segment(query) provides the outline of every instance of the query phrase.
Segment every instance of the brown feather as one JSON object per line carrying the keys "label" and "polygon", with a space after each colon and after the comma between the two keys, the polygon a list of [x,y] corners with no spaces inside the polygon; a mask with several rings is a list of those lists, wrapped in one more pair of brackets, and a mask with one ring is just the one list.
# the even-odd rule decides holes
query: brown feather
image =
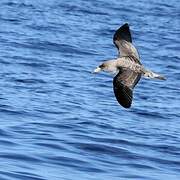
{"label": "brown feather", "polygon": [[118,74],[114,77],[113,82],[113,87],[115,96],[120,105],[121,105],[126,108],[130,108],[132,103],[133,95],[133,89],[136,85],[140,79],[141,78],[141,74],[139,74],[130,70],[126,69],[121,69]]}

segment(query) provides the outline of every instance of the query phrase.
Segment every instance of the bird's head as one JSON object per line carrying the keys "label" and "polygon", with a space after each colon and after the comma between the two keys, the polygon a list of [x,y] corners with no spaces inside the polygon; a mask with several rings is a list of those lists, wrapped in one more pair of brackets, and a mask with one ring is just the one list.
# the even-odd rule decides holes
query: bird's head
{"label": "bird's head", "polygon": [[118,69],[117,68],[117,61],[115,60],[108,60],[110,61],[106,61],[97,67],[94,71],[94,73],[99,73],[97,72],[103,71],[107,72],[116,73]]}

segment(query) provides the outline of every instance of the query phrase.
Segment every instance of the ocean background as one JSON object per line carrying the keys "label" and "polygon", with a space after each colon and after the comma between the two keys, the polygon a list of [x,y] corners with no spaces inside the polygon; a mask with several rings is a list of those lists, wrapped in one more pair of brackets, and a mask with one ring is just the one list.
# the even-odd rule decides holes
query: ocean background
{"label": "ocean background", "polygon": [[[149,1],[141,0],[134,1],[128,0],[96,0],[92,1],[74,0],[0,0],[0,7],[0,180],[130,180],[180,180],[180,174],[180,0],[153,0]],[[90,73],[103,61],[117,56],[117,50],[112,41],[114,31],[126,22],[130,25],[134,44],[138,48],[141,58],[141,62],[148,68],[166,76],[167,81],[141,79],[134,92],[134,99],[131,109],[125,109],[118,104],[114,96],[112,86],[112,75],[104,73],[96,75]]]}

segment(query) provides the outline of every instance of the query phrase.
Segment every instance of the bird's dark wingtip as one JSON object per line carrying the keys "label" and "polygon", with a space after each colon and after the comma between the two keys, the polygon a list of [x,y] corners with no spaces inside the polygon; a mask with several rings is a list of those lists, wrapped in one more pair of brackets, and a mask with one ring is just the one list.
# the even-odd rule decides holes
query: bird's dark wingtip
{"label": "bird's dark wingtip", "polygon": [[123,84],[124,83],[118,82],[117,77],[115,77],[113,81],[113,87],[115,96],[119,104],[125,108],[130,108],[132,103],[133,94],[133,90]]}
{"label": "bird's dark wingtip", "polygon": [[120,27],[129,27],[129,25],[130,24],[126,23],[125,24]]}
{"label": "bird's dark wingtip", "polygon": [[113,37],[113,41],[115,42],[117,40],[125,40],[129,42],[133,42],[132,41],[130,30],[129,25],[130,24],[126,23],[122,25],[115,33]]}
{"label": "bird's dark wingtip", "polygon": [[125,104],[127,105],[121,104],[122,106],[123,107],[127,109],[131,107],[131,104]]}

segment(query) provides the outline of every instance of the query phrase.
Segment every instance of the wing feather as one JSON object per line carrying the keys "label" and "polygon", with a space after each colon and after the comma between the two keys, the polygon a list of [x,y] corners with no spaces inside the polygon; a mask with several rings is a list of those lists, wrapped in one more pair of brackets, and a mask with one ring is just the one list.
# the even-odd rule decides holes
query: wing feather
{"label": "wing feather", "polygon": [[127,23],[125,24],[118,29],[115,33],[113,37],[113,41],[118,50],[119,54],[119,57],[126,56],[131,56],[137,58],[135,59],[139,59],[139,55],[135,47],[132,43],[132,39],[130,29],[128,24]]}
{"label": "wing feather", "polygon": [[140,79],[142,75],[128,69],[121,69],[118,74],[114,77],[113,82],[113,87],[115,96],[119,104],[126,108],[130,108],[132,103],[133,95],[133,89],[136,85]]}
{"label": "wing feather", "polygon": [[132,43],[132,39],[129,27],[130,26],[126,23],[120,27],[115,33],[113,39],[114,43],[115,41],[126,40],[128,42]]}

